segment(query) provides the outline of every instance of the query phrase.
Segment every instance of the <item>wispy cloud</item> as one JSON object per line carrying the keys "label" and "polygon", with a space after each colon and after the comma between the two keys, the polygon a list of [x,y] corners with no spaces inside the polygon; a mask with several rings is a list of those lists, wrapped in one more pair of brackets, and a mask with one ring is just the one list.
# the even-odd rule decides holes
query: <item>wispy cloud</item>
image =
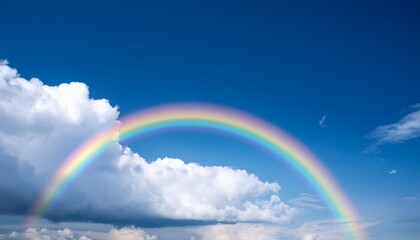
{"label": "wispy cloud", "polygon": [[8,65],[9,63],[7,59],[0,59],[0,65]]}
{"label": "wispy cloud", "polygon": [[405,202],[412,203],[416,202],[420,199],[418,197],[412,196],[406,196],[401,199],[401,200]]}
{"label": "wispy cloud", "polygon": [[405,116],[400,120],[396,123],[385,125],[379,126],[373,131],[366,136],[367,138],[374,139],[378,142],[375,143],[376,146],[381,144],[390,143],[400,143],[412,139],[416,138],[420,136],[420,103],[417,103],[409,108],[410,113]]}
{"label": "wispy cloud", "polygon": [[328,125],[326,123],[327,115],[323,115],[325,116],[322,116],[321,120],[319,122],[319,126],[323,128],[324,128]]}
{"label": "wispy cloud", "polygon": [[299,193],[301,194],[297,197],[290,200],[290,204],[291,204],[294,206],[301,208],[306,208],[318,210],[322,210],[326,207],[322,205],[320,200],[317,196],[305,193]]}
{"label": "wispy cloud", "polygon": [[398,171],[394,169],[390,170],[389,173],[390,175],[394,175],[398,173]]}
{"label": "wispy cloud", "polygon": [[399,223],[420,223],[420,216],[410,216],[408,217],[407,217],[400,219],[395,222]]}

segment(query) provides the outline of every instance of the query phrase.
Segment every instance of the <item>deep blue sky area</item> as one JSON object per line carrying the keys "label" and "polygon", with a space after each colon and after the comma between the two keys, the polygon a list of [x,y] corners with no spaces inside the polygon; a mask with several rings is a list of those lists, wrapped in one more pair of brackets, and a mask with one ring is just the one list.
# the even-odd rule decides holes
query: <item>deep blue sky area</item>
{"label": "deep blue sky area", "polygon": [[[396,123],[411,111],[410,107],[420,102],[420,1],[42,1],[0,0],[0,59],[6,59],[25,78],[37,77],[48,85],[77,81],[86,83],[90,88],[91,98],[108,98],[112,105],[118,105],[121,117],[143,108],[166,103],[191,101],[215,103],[240,109],[258,116],[281,127],[301,141],[318,155],[342,185],[366,220],[375,220],[384,222],[372,232],[383,239],[402,239],[395,236],[419,236],[420,200],[410,205],[403,203],[401,199],[408,196],[420,197],[420,158],[419,137],[399,143],[381,145],[374,151],[366,151],[376,140],[365,137],[378,126]],[[269,156],[238,141],[200,133],[176,133],[139,140],[131,146],[150,161],[157,157],[171,156],[208,165],[225,165],[246,169],[266,181],[279,181],[283,188],[285,198],[289,199],[301,192],[313,192],[301,184],[293,188],[293,183],[301,179],[287,168],[276,169],[278,163]],[[394,224],[404,218],[418,219],[412,225]],[[326,114],[326,128],[320,127],[318,122]],[[398,170],[398,174],[388,174],[393,169]]]}

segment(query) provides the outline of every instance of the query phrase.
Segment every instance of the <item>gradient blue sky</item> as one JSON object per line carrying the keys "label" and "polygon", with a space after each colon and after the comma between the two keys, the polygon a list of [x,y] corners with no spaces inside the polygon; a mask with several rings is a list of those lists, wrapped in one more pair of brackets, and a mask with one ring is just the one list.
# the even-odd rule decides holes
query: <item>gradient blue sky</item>
{"label": "gradient blue sky", "polygon": [[[359,211],[364,220],[381,221],[379,225],[368,229],[373,239],[416,239],[420,234],[420,155],[419,129],[409,138],[396,142],[375,144],[381,140],[366,137],[377,127],[397,123],[405,116],[420,109],[411,106],[420,103],[420,4],[414,1],[254,1],[118,1],[8,1],[0,0],[0,58],[5,59],[25,78],[37,77],[50,86],[66,82],[79,81],[87,84],[92,98],[107,98],[113,106],[118,104],[121,116],[143,108],[165,103],[189,101],[207,102],[229,106],[249,112],[277,125],[304,143],[323,161],[340,183]],[[278,181],[282,187],[281,197],[289,201],[301,192],[315,194],[294,172],[262,152],[236,140],[206,133],[178,132],[139,140],[129,146],[148,160],[167,156],[207,165],[223,165],[244,169],[255,174],[264,181]],[[308,218],[326,217],[329,213],[319,212]],[[324,128],[318,122],[326,115]],[[395,169],[397,174],[389,174]],[[404,201],[408,197],[414,201]]]}

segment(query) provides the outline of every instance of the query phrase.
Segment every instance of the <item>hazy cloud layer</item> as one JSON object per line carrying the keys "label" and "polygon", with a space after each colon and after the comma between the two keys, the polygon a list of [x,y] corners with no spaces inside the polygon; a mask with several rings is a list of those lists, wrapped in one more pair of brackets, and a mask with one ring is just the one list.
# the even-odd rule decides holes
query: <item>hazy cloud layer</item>
{"label": "hazy cloud layer", "polygon": [[376,127],[376,129],[366,136],[369,138],[376,139],[378,144],[389,143],[398,143],[412,139],[420,136],[420,103],[419,103],[412,106],[411,109],[412,111],[401,119],[401,120],[396,123]]}
{"label": "hazy cloud layer", "polygon": [[[351,240],[355,238],[349,234],[345,226],[346,222],[333,220],[329,221],[312,221],[301,224],[290,224],[286,225],[253,223],[219,224],[195,227],[172,227],[141,229],[142,228],[126,227],[117,229],[113,228],[105,230],[82,230],[76,227],[60,229],[52,229],[52,226],[41,228],[30,228],[25,230],[21,230],[6,234],[0,234],[0,240],[7,239],[19,239],[23,240],[30,239],[48,239],[85,240],[90,239],[94,240],[98,239],[105,240],[158,240],[179,240],[183,239],[200,240],[275,240],[279,239],[296,240],[334,240],[338,239],[343,240]],[[352,222],[362,229],[378,225],[381,222]]]}
{"label": "hazy cloud layer", "polygon": [[237,224],[231,225],[219,224],[217,225],[209,226],[196,229],[193,231],[199,236],[198,239],[205,240],[212,240],[216,239],[225,240],[274,240],[278,239],[279,232],[277,228],[270,226],[266,226],[258,224]]}
{"label": "hazy cloud layer", "polygon": [[[64,220],[105,222],[124,225],[128,224],[147,225],[198,224],[193,221],[227,221],[231,222],[248,221],[284,222],[294,217],[300,211],[282,202],[277,194],[281,187],[276,183],[263,182],[254,175],[242,170],[237,170],[226,167],[217,167],[203,166],[193,163],[186,164],[180,159],[164,158],[148,163],[137,154],[115,142],[114,147],[98,161],[91,165],[88,170],[77,178],[60,201],[59,206],[47,215],[49,219],[60,221]],[[76,82],[49,87],[36,78],[27,80],[19,76],[16,70],[8,66],[6,61],[2,61],[0,67],[0,214],[25,214],[57,167],[80,143],[99,130],[117,122],[119,111],[105,99],[96,100],[89,97],[89,89],[85,84]]]}
{"label": "hazy cloud layer", "polygon": [[320,240],[322,239],[318,236],[320,235],[314,234],[306,234],[303,236],[303,240]]}
{"label": "hazy cloud layer", "polygon": [[[221,224],[209,226],[206,226],[190,230],[200,236],[196,239],[210,240],[211,239],[236,240],[252,240],[257,239],[266,240],[277,239],[300,240],[334,240],[338,239],[345,240],[349,240],[354,239],[345,226],[346,222],[334,220],[329,221],[325,220],[321,221],[312,221],[302,224],[283,226],[268,224],[250,224],[242,223],[226,225],[227,224]],[[379,222],[355,222],[351,223],[363,229],[374,226],[379,224]]]}
{"label": "hazy cloud layer", "polygon": [[0,239],[9,240],[9,239],[20,240],[100,240],[157,240],[157,237],[152,235],[147,234],[144,230],[137,228],[130,228],[112,229],[109,233],[95,232],[90,232],[74,231],[70,229],[66,228],[59,230],[52,230],[43,228],[41,229],[33,228],[29,228],[23,232],[14,232],[10,234],[0,234]]}

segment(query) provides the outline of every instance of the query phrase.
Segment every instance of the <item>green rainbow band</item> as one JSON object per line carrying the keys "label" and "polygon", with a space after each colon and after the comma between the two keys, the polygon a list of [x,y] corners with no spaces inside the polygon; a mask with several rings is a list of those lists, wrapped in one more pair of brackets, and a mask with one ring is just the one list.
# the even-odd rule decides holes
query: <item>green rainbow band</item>
{"label": "green rainbow band", "polygon": [[218,106],[202,104],[171,104],[147,109],[128,116],[116,125],[102,131],[86,141],[63,162],[46,186],[42,194],[31,209],[30,218],[41,216],[52,208],[71,182],[94,160],[119,140],[126,140],[155,131],[186,127],[195,127],[213,129],[235,135],[262,146],[276,155],[293,167],[297,172],[303,176],[322,198],[337,218],[343,220],[354,239],[366,239],[365,235],[355,222],[360,219],[354,208],[336,181],[319,160],[302,145],[280,129],[262,120],[248,114],[235,110]]}

